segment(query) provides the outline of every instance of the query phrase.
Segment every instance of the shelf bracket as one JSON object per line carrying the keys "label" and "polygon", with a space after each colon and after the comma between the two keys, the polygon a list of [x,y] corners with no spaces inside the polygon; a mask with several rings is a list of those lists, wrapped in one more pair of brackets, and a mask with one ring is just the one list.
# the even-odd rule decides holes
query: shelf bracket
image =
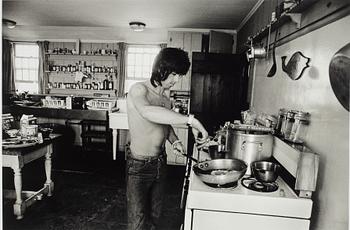
{"label": "shelf bracket", "polygon": [[287,13],[286,16],[290,17],[292,21],[296,24],[296,28],[299,29],[301,25],[301,13]]}

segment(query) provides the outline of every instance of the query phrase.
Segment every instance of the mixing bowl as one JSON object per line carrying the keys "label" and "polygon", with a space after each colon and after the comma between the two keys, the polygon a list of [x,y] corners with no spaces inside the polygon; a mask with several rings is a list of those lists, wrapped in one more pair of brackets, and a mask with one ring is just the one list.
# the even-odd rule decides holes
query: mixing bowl
{"label": "mixing bowl", "polygon": [[257,161],[252,163],[251,164],[251,169],[254,177],[259,181],[265,183],[269,183],[273,182],[277,179],[279,170],[280,169],[280,165],[277,164],[272,162],[264,161]]}

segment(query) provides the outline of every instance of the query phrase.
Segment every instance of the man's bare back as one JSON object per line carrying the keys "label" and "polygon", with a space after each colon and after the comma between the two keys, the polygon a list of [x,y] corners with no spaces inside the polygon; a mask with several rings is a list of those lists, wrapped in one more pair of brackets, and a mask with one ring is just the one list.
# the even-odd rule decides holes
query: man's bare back
{"label": "man's bare back", "polygon": [[[156,156],[160,154],[165,148],[165,142],[167,138],[169,130],[169,125],[163,124],[155,123],[144,118],[141,114],[137,109],[133,100],[129,96],[127,100],[128,115],[128,119],[130,130],[131,146],[130,146],[132,153],[136,155],[149,156]],[[135,93],[131,91],[140,91],[137,93],[145,94],[145,98],[149,105],[165,107],[165,108],[170,109],[171,106],[170,99],[166,97],[163,93],[158,91],[148,82],[140,82],[142,83],[137,83],[130,89],[130,93]]]}

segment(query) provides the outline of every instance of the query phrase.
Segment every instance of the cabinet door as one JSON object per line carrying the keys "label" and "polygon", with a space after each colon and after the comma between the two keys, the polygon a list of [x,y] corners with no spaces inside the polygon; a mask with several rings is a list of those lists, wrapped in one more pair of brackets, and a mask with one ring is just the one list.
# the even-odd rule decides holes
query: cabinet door
{"label": "cabinet door", "polygon": [[[180,156],[174,153],[172,147],[172,146],[167,140],[166,146],[167,160],[167,164],[172,165],[185,165],[186,163],[186,159],[184,156]],[[183,144],[185,148],[185,153],[187,153],[187,145],[188,129],[186,128],[174,128],[174,130],[179,139]]]}
{"label": "cabinet door", "polygon": [[209,52],[212,53],[232,53],[233,47],[233,37],[231,34],[220,32],[214,31],[210,31],[209,42]]}
{"label": "cabinet door", "polygon": [[[180,48],[188,52],[189,58],[191,61],[192,59],[192,52],[195,51],[199,52],[201,51],[202,41],[202,33],[196,32],[189,32],[173,31],[169,31],[168,34],[168,42],[167,46],[169,47],[173,47]],[[172,90],[190,91],[191,85],[191,67],[192,69],[191,65],[190,68],[187,74],[176,84],[172,87]]]}
{"label": "cabinet door", "polygon": [[181,48],[182,50],[184,47],[184,32],[178,31],[169,31],[168,34],[168,40],[167,47]]}

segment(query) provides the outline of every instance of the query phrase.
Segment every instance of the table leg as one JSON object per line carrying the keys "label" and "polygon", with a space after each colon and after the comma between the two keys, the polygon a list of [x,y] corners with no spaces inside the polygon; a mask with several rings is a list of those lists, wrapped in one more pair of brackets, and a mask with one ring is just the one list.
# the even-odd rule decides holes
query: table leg
{"label": "table leg", "polygon": [[17,219],[22,219],[25,209],[25,203],[23,203],[22,196],[22,179],[21,168],[19,167],[13,167],[14,175],[14,183],[16,196],[16,200],[14,206],[13,205],[14,211],[14,216],[15,214]]}
{"label": "table leg", "polygon": [[112,133],[113,137],[113,160],[116,160],[117,144],[118,132],[118,131],[117,129],[113,129]]}
{"label": "table leg", "polygon": [[52,195],[54,188],[54,184],[52,180],[51,179],[51,174],[52,162],[51,160],[52,146],[48,146],[48,150],[46,154],[45,155],[45,167],[46,179],[45,186],[48,186],[48,192],[47,196],[52,196]]}

